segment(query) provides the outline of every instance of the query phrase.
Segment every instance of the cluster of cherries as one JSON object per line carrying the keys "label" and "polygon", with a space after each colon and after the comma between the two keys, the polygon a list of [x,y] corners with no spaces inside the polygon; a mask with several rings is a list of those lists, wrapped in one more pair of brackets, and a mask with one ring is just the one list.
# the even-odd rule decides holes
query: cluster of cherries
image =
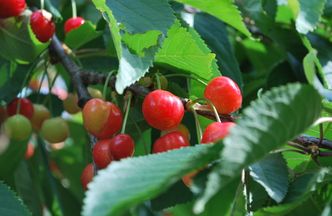
{"label": "cluster of cherries", "polygon": [[[25,98],[16,98],[8,104],[6,108],[2,107],[0,108],[1,112],[1,120],[4,121],[3,126],[5,134],[10,138],[15,141],[21,141],[26,140],[30,137],[33,130],[36,132],[40,132],[41,136],[47,141],[51,143],[57,143],[62,142],[68,137],[69,133],[69,129],[67,124],[65,120],[59,117],[55,117],[51,118],[51,113],[44,105],[40,104],[33,104],[29,99]],[[33,144],[29,143],[26,155],[26,159],[33,155]]]}
{"label": "cluster of cherries", "polygon": [[[34,11],[30,17],[30,26],[36,37],[39,41],[44,43],[49,41],[55,32],[55,25],[52,19],[52,14],[42,9],[40,10]],[[0,19],[3,19],[11,17],[16,17],[20,15],[26,8],[26,0],[0,0]],[[72,17],[65,22],[64,28],[65,34],[76,28],[84,24],[85,20],[81,17]]]}
{"label": "cluster of cherries", "polygon": [[[133,155],[135,145],[133,139],[127,134],[121,134],[115,135],[120,130],[122,123],[122,115],[120,110],[115,104],[99,99],[92,99],[84,106],[83,113],[84,126],[87,131],[99,139],[93,150],[93,159],[98,168],[104,168],[114,160],[119,160]],[[181,123],[185,112],[184,105],[179,97],[165,90],[158,89],[149,93],[145,98],[142,105],[142,110],[144,118],[150,126],[161,131],[161,136],[153,143],[152,153],[159,153],[184,147],[191,145],[189,141],[190,137],[188,129]],[[229,114],[236,111],[241,107],[242,101],[242,94],[237,84],[229,78],[221,76],[212,80],[207,86],[204,93],[205,98],[210,100],[220,114]],[[207,126],[204,132],[201,141],[202,144],[207,143],[212,143],[224,138],[229,133],[229,129],[236,124],[232,122],[215,122]],[[92,180],[94,172],[92,164],[88,164],[84,170],[81,177],[82,185],[86,189],[88,183]]]}

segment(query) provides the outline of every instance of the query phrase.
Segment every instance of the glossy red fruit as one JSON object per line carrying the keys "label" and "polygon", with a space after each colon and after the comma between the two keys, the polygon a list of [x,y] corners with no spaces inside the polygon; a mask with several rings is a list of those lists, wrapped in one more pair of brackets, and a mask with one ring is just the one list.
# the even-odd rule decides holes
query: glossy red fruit
{"label": "glossy red fruit", "polygon": [[27,149],[25,155],[25,159],[27,160],[31,158],[34,154],[35,148],[33,144],[32,143],[28,143]]}
{"label": "glossy red fruit", "polygon": [[207,126],[202,136],[201,142],[202,144],[206,143],[210,143],[215,142],[226,137],[229,133],[230,128],[236,125],[232,122],[223,122],[225,123],[218,122],[214,122]]}
{"label": "glossy red fruit", "polygon": [[131,157],[134,153],[135,144],[133,139],[127,134],[119,134],[111,139],[110,144],[110,152],[113,157],[115,160],[119,160],[124,158]]}
{"label": "glossy red fruit", "polygon": [[94,169],[92,164],[91,163],[87,165],[84,169],[81,175],[81,183],[84,190],[87,190],[87,186],[92,180],[94,176]]}
{"label": "glossy red fruit", "polygon": [[180,124],[176,127],[168,130],[162,131],[161,132],[161,136],[162,136],[168,133],[176,131],[181,132],[189,141],[190,139],[190,133],[188,128],[183,124]]}
{"label": "glossy red fruit", "polygon": [[210,81],[205,89],[204,94],[205,98],[209,99],[214,105],[220,114],[229,114],[236,111],[241,107],[242,101],[242,96],[241,91],[237,84],[231,79],[227,77],[223,76],[219,76]]}
{"label": "glossy red fruit", "polygon": [[164,152],[170,150],[177,149],[183,147],[189,146],[190,145],[188,140],[187,139],[181,132],[176,131],[167,134],[161,137],[156,140],[153,146],[153,153],[157,153]]}
{"label": "glossy red fruit", "polygon": [[184,114],[184,107],[181,101],[178,97],[167,91],[161,90],[154,90],[146,96],[143,102],[142,109],[143,114],[145,119],[149,125],[157,129],[162,130],[167,130],[175,127],[180,124]]}
{"label": "glossy red fruit", "polygon": [[33,105],[29,99],[23,98],[16,98],[10,102],[7,106],[7,114],[10,116],[17,114],[17,110],[18,104],[20,104],[19,113],[23,115],[29,119],[31,119],[34,113],[34,110]]}
{"label": "glossy red fruit", "polygon": [[25,10],[26,6],[26,1],[24,0],[0,0],[0,19],[11,17],[18,16]]}
{"label": "glossy red fruit", "polygon": [[30,18],[30,22],[31,28],[34,33],[39,41],[44,43],[49,41],[54,34],[55,30],[55,25],[52,20],[52,15],[48,12],[44,10],[40,10],[33,12],[33,13]]}
{"label": "glossy red fruit", "polygon": [[67,33],[74,29],[75,29],[79,27],[84,24],[85,20],[81,17],[73,17],[69,19],[65,22],[64,29],[65,33]]}
{"label": "glossy red fruit", "polygon": [[101,140],[96,143],[93,149],[93,159],[98,168],[104,168],[108,166],[112,161],[113,159],[111,154],[110,153],[110,139],[103,139],[105,140]]}
{"label": "glossy red fruit", "polygon": [[110,102],[105,102],[103,99],[95,98],[88,101],[85,105],[83,109],[83,124],[87,131],[95,136],[100,139],[104,139],[112,137],[116,133],[121,129],[123,119],[121,111],[116,105]]}

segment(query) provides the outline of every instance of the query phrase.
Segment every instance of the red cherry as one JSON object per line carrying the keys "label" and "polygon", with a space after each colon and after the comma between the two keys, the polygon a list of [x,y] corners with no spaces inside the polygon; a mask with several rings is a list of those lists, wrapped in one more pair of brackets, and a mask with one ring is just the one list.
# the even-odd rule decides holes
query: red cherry
{"label": "red cherry", "polygon": [[73,17],[69,19],[65,22],[64,29],[65,33],[67,33],[74,29],[75,29],[79,27],[84,24],[85,20],[81,17]]}
{"label": "red cherry", "polygon": [[52,15],[48,12],[44,10],[40,10],[33,12],[33,13],[30,18],[30,22],[31,28],[34,33],[39,41],[44,43],[50,40],[53,35],[55,31],[55,25],[52,20]]}
{"label": "red cherry", "polygon": [[143,114],[145,119],[148,123],[148,124],[157,129],[162,130],[166,130],[171,129],[179,125],[183,117],[184,113],[184,107],[181,101],[178,97],[167,91],[163,90],[154,90],[146,96],[143,102],[142,109]]}
{"label": "red cherry", "polygon": [[205,89],[204,96],[212,102],[220,114],[229,114],[236,111],[241,107],[242,101],[242,96],[241,91],[237,84],[234,81],[227,77],[223,76],[219,76],[210,81]]}
{"label": "red cherry", "polygon": [[97,98],[93,98],[86,103],[83,109],[83,124],[87,131],[95,136],[100,139],[104,139],[112,137],[116,133],[121,129],[123,119],[121,111],[116,105],[110,102],[105,102],[104,100]]}
{"label": "red cherry", "polygon": [[17,108],[18,104],[20,104],[19,113],[30,119],[33,117],[34,111],[33,105],[29,99],[23,98],[16,98],[10,102],[7,106],[7,114],[10,116],[17,114]]}
{"label": "red cherry", "polygon": [[84,190],[87,190],[87,186],[92,180],[94,176],[94,168],[92,164],[91,163],[87,165],[84,169],[81,175],[81,183]]}
{"label": "red cherry", "polygon": [[104,168],[108,166],[111,162],[113,159],[112,160],[112,156],[110,153],[110,139],[104,139],[106,140],[101,140],[96,143],[93,149],[93,159],[98,168]]}
{"label": "red cherry", "polygon": [[153,147],[153,153],[157,153],[164,152],[170,150],[177,149],[183,147],[189,146],[190,145],[188,140],[187,139],[181,132],[175,131],[162,136],[155,141]]}
{"label": "red cherry", "polygon": [[110,152],[113,157],[115,160],[119,160],[124,158],[131,157],[134,153],[135,144],[133,139],[127,134],[120,134],[111,139],[110,144]]}
{"label": "red cherry", "polygon": [[25,10],[26,6],[26,1],[24,0],[0,0],[0,19],[5,18],[11,17],[18,16]]}
{"label": "red cherry", "polygon": [[210,143],[215,142],[226,137],[229,133],[230,128],[236,125],[232,122],[225,122],[223,123],[219,122],[215,122],[208,125],[203,134],[201,141],[202,144],[206,143]]}
{"label": "red cherry", "polygon": [[34,154],[35,148],[33,144],[32,143],[28,143],[27,149],[25,155],[25,159],[27,160],[31,158]]}

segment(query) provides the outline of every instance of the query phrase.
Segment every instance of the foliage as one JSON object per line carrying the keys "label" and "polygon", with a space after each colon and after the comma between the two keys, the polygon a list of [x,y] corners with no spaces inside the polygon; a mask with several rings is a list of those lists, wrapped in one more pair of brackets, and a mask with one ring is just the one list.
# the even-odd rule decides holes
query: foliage
{"label": "foliage", "polygon": [[[257,216],[278,215],[331,215],[332,209],[332,140],[331,122],[332,106],[332,37],[332,0],[326,0],[148,0],[106,0],[76,1],[77,14],[86,20],[84,24],[66,34],[63,30],[64,22],[72,16],[72,2],[68,0],[45,0],[45,9],[52,13],[56,28],[56,38],[46,43],[39,42],[28,23],[32,8],[40,7],[40,0],[28,0],[26,11],[19,16],[0,20],[0,126],[6,116],[2,112],[3,108],[16,97],[27,97],[35,104],[43,104],[50,110],[52,118],[60,116],[66,120],[70,133],[65,142],[53,144],[44,141],[38,131],[34,131],[29,140],[19,142],[12,140],[1,130],[0,139],[0,215],[172,215],[176,216],[253,215]],[[85,192],[81,185],[80,178],[85,166],[93,160],[91,149],[96,140],[83,127],[82,112],[68,114],[62,104],[68,93],[78,94],[78,104],[83,104],[87,86],[104,92],[102,97],[118,105],[125,114],[125,109],[130,108],[123,130],[135,140],[135,153],[132,157],[112,162],[107,168],[98,171]],[[180,97],[187,107],[182,123],[189,129],[191,146],[157,154],[150,153],[154,142],[162,133],[150,127],[144,119],[142,112],[142,102],[146,93],[160,86]],[[203,97],[205,84],[219,75],[229,76],[238,84],[243,94],[242,109],[230,115],[221,115],[223,122],[235,118],[236,125],[226,138],[213,144],[201,145],[198,124],[204,129],[212,122],[214,114],[206,103],[201,110],[194,106],[199,116],[194,113],[186,102]],[[64,57],[58,54],[53,43],[55,39],[61,40],[60,49],[64,50]],[[35,151],[31,158],[24,157],[31,144]],[[184,181],[188,174],[192,174],[191,183]],[[70,67],[64,63],[63,58],[75,69],[73,74]],[[77,86],[81,75],[85,85]]]}

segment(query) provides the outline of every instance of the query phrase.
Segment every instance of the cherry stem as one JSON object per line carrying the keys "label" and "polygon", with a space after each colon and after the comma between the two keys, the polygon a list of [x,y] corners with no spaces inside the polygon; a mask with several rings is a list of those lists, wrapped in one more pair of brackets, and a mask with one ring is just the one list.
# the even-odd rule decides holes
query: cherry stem
{"label": "cherry stem", "polygon": [[161,89],[161,85],[159,73],[157,73],[155,74],[157,83],[157,89]]}
{"label": "cherry stem", "polygon": [[207,86],[207,83],[204,81],[198,78],[188,74],[167,74],[169,75],[165,75],[165,77],[183,77],[191,79],[196,81],[200,83],[205,86]]}
{"label": "cherry stem", "polygon": [[129,114],[131,104],[132,94],[130,91],[127,91],[125,96],[127,100],[126,101],[125,114],[123,123],[121,131],[121,133],[125,133],[126,126]]}
{"label": "cherry stem", "polygon": [[40,81],[40,83],[38,87],[37,94],[37,104],[39,101],[40,93],[42,86],[43,83],[46,76],[47,71],[44,71]]}
{"label": "cherry stem", "polygon": [[75,0],[71,0],[72,12],[72,17],[75,18],[77,17],[77,9]]}
{"label": "cherry stem", "polygon": [[103,87],[103,96],[106,100],[107,92],[107,88],[109,83],[112,76],[115,71],[116,70],[112,70],[112,72],[111,70],[107,76],[106,80]]}
{"label": "cherry stem", "polygon": [[198,115],[196,111],[193,106],[196,103],[192,103],[190,106],[191,111],[192,110],[194,117],[195,121],[196,131],[198,143],[202,142],[201,141],[202,135],[202,131],[198,117]]}
{"label": "cherry stem", "polygon": [[199,101],[203,101],[207,102],[210,107],[211,107],[213,111],[217,122],[221,122],[221,120],[219,116],[218,112],[216,108],[210,100],[206,98],[199,98],[194,100],[193,99],[192,103],[195,104],[199,102]]}

